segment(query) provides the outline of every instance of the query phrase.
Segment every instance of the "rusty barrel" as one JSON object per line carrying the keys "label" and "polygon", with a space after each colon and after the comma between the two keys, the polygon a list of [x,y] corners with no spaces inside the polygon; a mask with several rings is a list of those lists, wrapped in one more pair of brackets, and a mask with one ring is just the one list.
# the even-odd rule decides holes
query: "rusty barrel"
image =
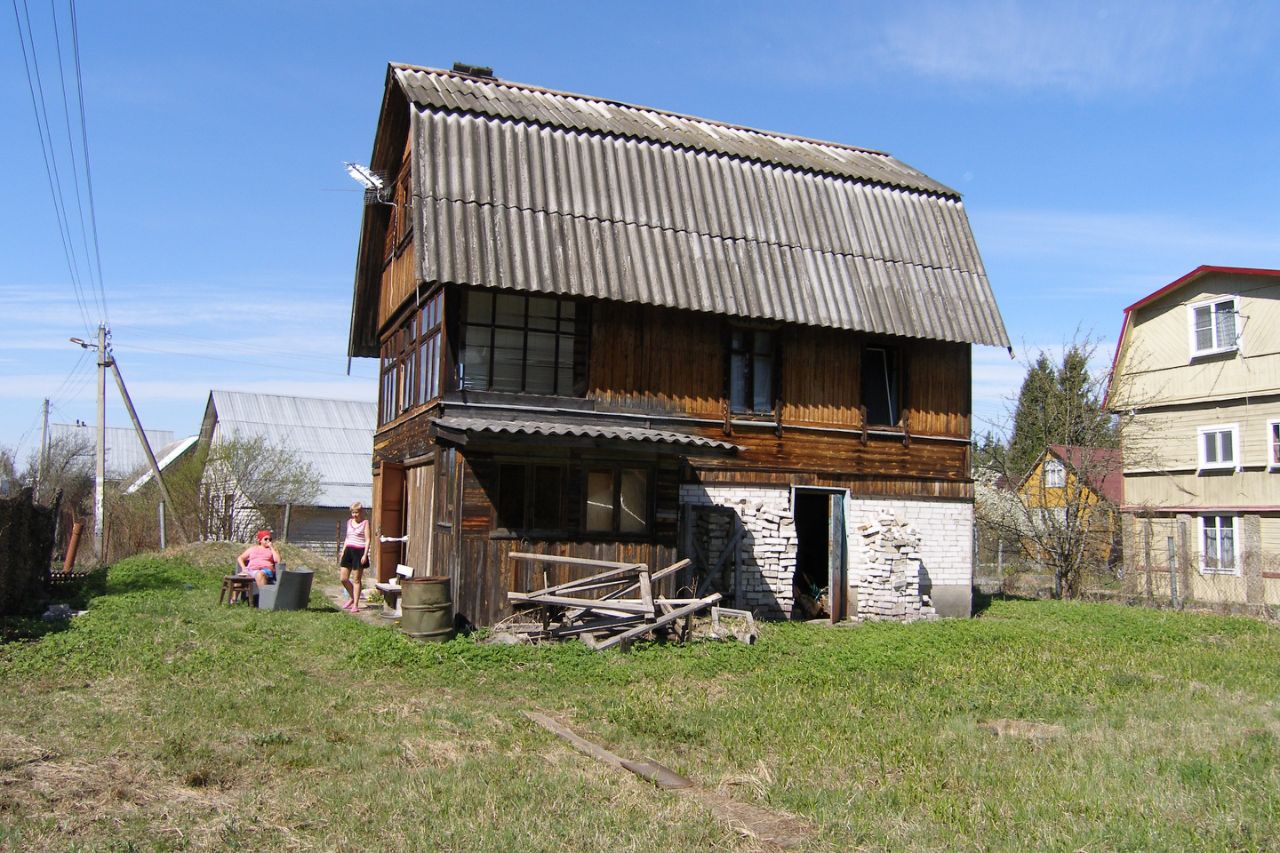
{"label": "rusty barrel", "polygon": [[450,579],[446,576],[429,576],[405,579],[401,585],[401,631],[408,637],[425,641],[445,642],[452,638],[454,633],[453,603],[450,596]]}

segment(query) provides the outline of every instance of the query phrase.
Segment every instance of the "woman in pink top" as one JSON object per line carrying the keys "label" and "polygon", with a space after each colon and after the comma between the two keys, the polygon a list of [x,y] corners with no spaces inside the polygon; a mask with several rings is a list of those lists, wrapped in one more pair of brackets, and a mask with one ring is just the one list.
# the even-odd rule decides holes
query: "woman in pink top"
{"label": "woman in pink top", "polygon": [[358,612],[360,608],[359,602],[361,593],[363,569],[369,564],[368,547],[369,520],[362,518],[363,506],[357,501],[350,506],[351,517],[347,520],[346,535],[340,561],[341,571],[340,576],[341,582],[350,597],[350,602],[343,608],[352,612]]}
{"label": "woman in pink top", "polygon": [[272,534],[270,530],[260,530],[256,535],[257,544],[246,549],[237,559],[239,574],[248,575],[254,578],[259,589],[276,581],[276,566],[282,559],[274,546]]}

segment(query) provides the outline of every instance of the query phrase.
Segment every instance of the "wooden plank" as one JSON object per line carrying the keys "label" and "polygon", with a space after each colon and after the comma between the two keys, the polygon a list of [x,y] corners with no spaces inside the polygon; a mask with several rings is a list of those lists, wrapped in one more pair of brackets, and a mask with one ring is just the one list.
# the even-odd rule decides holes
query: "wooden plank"
{"label": "wooden plank", "polygon": [[[625,583],[627,579],[641,571],[643,567],[639,565],[629,565],[622,568],[615,568],[608,571],[544,588],[534,591],[539,594],[550,594],[588,588],[584,586],[595,582],[613,579],[612,583]],[[523,555],[512,553],[508,557],[519,558]],[[556,562],[569,558],[556,558]]]}
{"label": "wooden plank", "polygon": [[602,747],[582,738],[564,726],[547,716],[536,712],[524,711],[524,715],[529,719],[567,741],[577,749],[587,755],[619,769],[624,769],[624,759]]}
{"label": "wooden plank", "polygon": [[547,554],[538,554],[523,552],[513,552],[507,555],[513,559],[571,565],[588,565],[597,567],[618,569],[627,568],[636,569],[643,568],[643,564],[631,562],[617,562]]}
{"label": "wooden plank", "polygon": [[641,601],[646,607],[647,611],[644,617],[646,621],[651,621],[655,618],[653,598],[651,591],[649,573],[642,571],[639,576],[640,597]]}
{"label": "wooden plank", "polygon": [[667,614],[657,619],[651,624],[647,623],[638,627],[614,636],[600,643],[598,648],[603,649],[610,648],[638,637],[658,627],[668,624],[685,615],[706,607],[718,602],[722,597],[718,592],[712,594],[691,604],[678,608]]}
{"label": "wooden plank", "polygon": [[[566,596],[546,595],[547,596],[513,592],[509,592],[508,597],[511,602],[580,608],[588,610],[613,610],[625,613],[634,613],[643,615],[646,611],[646,607],[642,602],[579,598]],[[653,612],[650,604],[648,612]]]}
{"label": "wooden plank", "polygon": [[577,625],[569,625],[550,629],[548,633],[553,637],[573,636],[584,633],[591,633],[610,630],[620,627],[635,625],[642,621],[645,617],[637,615],[616,616],[597,619]]}

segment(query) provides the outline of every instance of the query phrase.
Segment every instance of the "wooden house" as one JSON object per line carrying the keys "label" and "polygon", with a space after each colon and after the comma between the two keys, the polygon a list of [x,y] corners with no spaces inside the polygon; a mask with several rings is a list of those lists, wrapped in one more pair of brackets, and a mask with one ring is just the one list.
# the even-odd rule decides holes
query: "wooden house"
{"label": "wooden house", "polygon": [[1259,606],[1280,606],[1280,333],[1280,270],[1201,266],[1126,308],[1107,398],[1108,410],[1121,415],[1124,460],[1125,567],[1150,575],[1149,588],[1163,597],[1176,591],[1181,600]]}
{"label": "wooden house", "polygon": [[1047,446],[1017,488],[1018,497],[1027,508],[1026,519],[1037,528],[1033,535],[1024,539],[1024,551],[1037,559],[1045,542],[1078,554],[1095,566],[1106,566],[1119,557],[1120,522],[1118,512],[1122,501],[1123,483],[1122,456],[1118,449],[1055,444]]}
{"label": "wooden house", "polygon": [[[226,442],[261,442],[265,447],[282,450],[314,476],[317,489],[304,505],[258,505],[247,493],[234,472],[217,470],[213,461],[205,465],[202,480],[203,538],[251,542],[255,531],[265,525],[273,527],[278,538],[336,560],[352,503],[371,504],[370,446],[376,414],[373,403],[220,390],[209,393],[198,441],[206,451]],[[273,463],[258,460],[270,470]]]}
{"label": "wooden house", "polygon": [[349,352],[381,361],[374,480],[378,576],[386,580],[398,562],[453,579],[454,607],[475,624],[490,624],[510,612],[505,593],[543,583],[543,569],[507,559],[513,550],[667,565],[688,554],[696,565],[679,583],[724,592],[726,599],[775,617],[799,616],[796,593],[824,593],[831,619],[850,617],[865,547],[862,527],[892,514],[922,532],[923,587],[943,614],[970,613],[973,485],[969,476],[972,344],[1007,346],[1007,338],[958,193],[885,154],[498,80],[482,69],[440,70],[393,64],[388,72],[371,165],[385,185],[368,193],[357,263]]}

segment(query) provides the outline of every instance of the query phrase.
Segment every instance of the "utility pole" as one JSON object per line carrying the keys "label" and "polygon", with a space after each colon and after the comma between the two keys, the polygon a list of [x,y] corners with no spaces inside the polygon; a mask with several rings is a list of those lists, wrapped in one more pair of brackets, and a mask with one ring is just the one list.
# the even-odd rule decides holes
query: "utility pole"
{"label": "utility pole", "polygon": [[[164,502],[176,509],[163,478],[156,459],[131,400],[115,359],[112,355],[108,360],[122,398],[143,448],[153,474],[164,498]],[[189,540],[185,527],[175,513],[175,521],[184,539]],[[162,503],[161,528],[163,532],[163,505]]]}
{"label": "utility pole", "polygon": [[95,492],[94,543],[96,556],[100,562],[106,558],[103,552],[105,464],[105,413],[106,369],[109,362],[106,349],[106,327],[101,323],[98,328],[97,348],[98,360],[97,431],[95,477]]}
{"label": "utility pole", "polygon": [[39,453],[37,463],[37,476],[35,486],[35,492],[36,500],[39,500],[44,479],[47,455],[50,400],[45,397],[43,404],[42,428]]}
{"label": "utility pole", "polygon": [[104,324],[99,324],[96,345],[79,338],[70,338],[70,342],[78,345],[84,349],[95,349],[97,353],[98,379],[97,414],[97,429],[94,506],[94,545],[96,554],[99,560],[103,559],[103,538],[104,518],[103,513],[105,474],[105,412],[106,370],[110,363],[106,345],[107,331]]}

